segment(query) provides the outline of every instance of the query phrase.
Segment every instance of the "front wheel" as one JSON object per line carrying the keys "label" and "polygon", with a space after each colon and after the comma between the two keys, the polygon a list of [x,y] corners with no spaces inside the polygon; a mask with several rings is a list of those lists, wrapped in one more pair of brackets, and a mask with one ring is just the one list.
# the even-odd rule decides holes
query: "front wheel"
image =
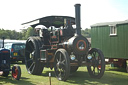
{"label": "front wheel", "polygon": [[87,67],[89,73],[91,77],[96,78],[101,78],[103,76],[105,69],[105,59],[103,54],[99,49],[93,48],[89,51],[87,58],[89,63],[90,63]]}
{"label": "front wheel", "polygon": [[55,54],[55,56],[54,63],[55,61],[54,66],[55,74],[58,80],[64,81],[69,77],[70,73],[70,59],[68,54],[66,50],[64,49],[58,49]]}
{"label": "front wheel", "polygon": [[19,80],[21,76],[21,70],[20,66],[13,66],[12,69],[12,78],[16,80]]}

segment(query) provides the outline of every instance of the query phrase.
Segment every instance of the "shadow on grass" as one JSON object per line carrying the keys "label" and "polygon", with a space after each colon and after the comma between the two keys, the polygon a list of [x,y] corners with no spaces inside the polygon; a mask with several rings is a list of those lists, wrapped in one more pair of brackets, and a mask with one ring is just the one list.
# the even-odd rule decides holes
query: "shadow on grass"
{"label": "shadow on grass", "polygon": [[[58,81],[58,80],[56,81],[55,79],[55,82],[59,82],[60,85],[60,82],[61,82],[65,83],[63,85],[67,84],[71,85],[69,84],[86,85],[84,84],[91,85],[128,85],[128,75],[126,72],[125,74],[125,69],[123,68],[110,68],[106,70],[102,78],[101,79],[97,79],[91,78],[86,69],[85,71],[82,70],[86,68],[85,67],[80,68],[77,72],[76,72],[69,76],[70,77],[66,80],[68,81],[63,82],[63,81]],[[20,81],[12,81],[10,77],[7,81],[4,82],[9,82],[13,84],[20,85],[24,85],[22,84],[29,85],[35,85],[33,84],[29,81],[26,81],[30,79],[28,78],[22,77]],[[49,73],[50,73],[53,75],[51,76],[55,78],[55,75],[54,70],[46,69],[44,69],[43,73],[40,75],[37,76],[48,77]],[[24,64],[19,64],[22,65]],[[1,76],[0,79],[1,81]]]}
{"label": "shadow on grass", "polygon": [[1,79],[0,85],[3,85],[9,83],[17,85],[35,85],[33,84],[29,81],[26,81],[30,78],[21,77],[21,79],[20,80],[16,80],[12,79],[12,77],[11,76],[5,77],[0,76],[0,81]]}
{"label": "shadow on grass", "polygon": [[[128,83],[128,75],[127,73],[124,73],[124,70],[125,69],[117,69],[118,70],[115,69],[113,70],[116,70],[116,73],[115,71],[111,71],[114,69],[109,69],[111,70],[107,70],[104,74],[102,78],[100,79],[91,78],[87,71],[78,71],[70,75],[66,82],[68,82],[70,84],[86,85],[85,84],[89,85],[87,84],[92,85],[106,85],[104,84],[111,85],[122,85],[120,84],[127,85]],[[44,73],[43,73],[39,76],[43,76],[48,77],[48,74],[51,73],[53,78],[54,77],[55,77],[54,71],[44,71]],[[119,70],[123,71],[123,72],[119,72],[121,71]],[[123,75],[121,74],[123,73]],[[126,74],[127,74],[126,76],[125,74]]]}
{"label": "shadow on grass", "polygon": [[[2,85],[10,83],[16,85],[36,85],[30,82],[32,81],[28,81],[30,80],[30,78],[24,77],[22,76],[23,74],[21,76],[20,80],[16,80],[12,79],[11,75],[11,71],[8,77],[6,77],[0,76],[0,85]],[[15,63],[11,64],[11,69],[13,65],[14,66],[16,64],[20,65],[21,66],[25,65],[20,62]],[[22,71],[22,68],[21,69]]]}
{"label": "shadow on grass", "polygon": [[54,77],[55,77],[55,75],[54,71],[50,70],[52,71],[47,71],[43,70],[45,71],[40,75],[38,76],[42,76],[47,77],[49,76],[49,73],[51,73],[51,76]]}
{"label": "shadow on grass", "polygon": [[[84,84],[93,84],[94,85],[94,82],[96,82],[95,84],[97,83],[97,84],[100,84],[101,82],[99,83],[99,79],[94,79],[94,78],[92,78],[89,76],[88,72],[84,72],[84,71],[78,71],[72,74],[72,75],[70,75],[69,79],[66,82],[72,83],[71,84],[85,85]],[[103,83],[102,83],[103,84]]]}
{"label": "shadow on grass", "polygon": [[126,69],[121,67],[112,67],[106,70],[109,71],[115,71],[122,72],[126,72]]}
{"label": "shadow on grass", "polygon": [[[87,84],[92,85],[122,85],[120,84],[127,85],[128,84],[128,74],[126,73],[122,72],[117,72],[121,70],[118,69],[117,71],[116,69],[117,73],[114,71],[113,72],[111,68],[110,70],[107,70],[104,74],[102,78],[100,79],[91,78],[87,71],[78,71],[70,75],[69,78],[64,82],[66,82],[70,85],[70,84],[85,85],[85,84],[89,85]],[[55,74],[53,70],[49,71],[48,70],[44,70],[44,72],[40,75],[38,76],[41,76],[48,77],[49,73],[51,73],[53,78],[54,76],[55,78]],[[120,73],[124,73],[123,75]],[[60,82],[62,81],[58,81],[56,82]],[[125,74],[126,74],[127,74],[126,76]]]}
{"label": "shadow on grass", "polygon": [[85,85],[85,84],[89,85],[87,84],[92,85],[100,85],[98,84],[102,85],[106,85],[104,84],[111,85],[122,85],[120,84],[127,85],[128,83],[128,75],[123,75],[119,73],[113,73],[112,71],[112,73],[108,71],[106,71],[101,79],[99,79],[91,78],[89,74],[88,73],[88,72],[81,71],[77,71],[77,72],[70,76],[68,80],[65,82],[68,82],[72,84]]}

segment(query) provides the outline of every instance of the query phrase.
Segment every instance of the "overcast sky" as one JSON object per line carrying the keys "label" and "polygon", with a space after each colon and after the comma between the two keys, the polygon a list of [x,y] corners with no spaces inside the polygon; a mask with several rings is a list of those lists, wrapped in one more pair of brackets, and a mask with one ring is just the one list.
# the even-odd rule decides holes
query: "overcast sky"
{"label": "overcast sky", "polygon": [[12,30],[18,30],[22,29],[23,25],[22,27],[21,24],[35,19],[47,16],[54,15],[55,15],[73,16],[74,17],[75,15],[75,10],[74,6],[76,3],[80,3],[81,5],[81,26],[83,29],[91,27],[90,26],[90,25],[101,22],[121,21],[128,19],[128,0],[0,0],[0,28]]}

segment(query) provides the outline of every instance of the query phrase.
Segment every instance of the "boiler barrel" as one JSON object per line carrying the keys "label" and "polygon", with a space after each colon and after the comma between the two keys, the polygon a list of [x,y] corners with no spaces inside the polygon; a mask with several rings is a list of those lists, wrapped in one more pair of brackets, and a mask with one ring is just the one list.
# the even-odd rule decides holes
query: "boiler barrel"
{"label": "boiler barrel", "polygon": [[84,37],[82,36],[75,36],[71,38],[66,42],[64,42],[64,48],[65,46],[68,50],[69,51],[75,53],[73,54],[82,55],[88,54],[87,53],[90,47],[89,44],[88,40]]}

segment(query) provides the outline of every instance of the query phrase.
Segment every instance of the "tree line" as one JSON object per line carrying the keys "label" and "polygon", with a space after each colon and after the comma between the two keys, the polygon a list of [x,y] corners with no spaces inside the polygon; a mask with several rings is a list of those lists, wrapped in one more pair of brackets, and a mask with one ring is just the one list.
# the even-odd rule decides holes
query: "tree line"
{"label": "tree line", "polygon": [[33,31],[32,33],[33,29],[30,27],[27,29],[22,29],[21,32],[18,32],[14,30],[5,30],[2,28],[0,28],[0,38],[1,40],[4,36],[5,39],[20,40],[25,40],[30,36],[32,36]]}
{"label": "tree line", "polygon": [[[1,28],[0,29],[0,38],[1,40],[4,36],[5,39],[20,40],[25,40],[29,37],[32,36],[34,31],[33,28],[30,27],[26,29],[23,29],[19,32],[18,32],[14,30],[5,30]],[[81,31],[82,35],[88,38],[91,38],[91,29],[87,29],[86,27],[86,29]]]}

